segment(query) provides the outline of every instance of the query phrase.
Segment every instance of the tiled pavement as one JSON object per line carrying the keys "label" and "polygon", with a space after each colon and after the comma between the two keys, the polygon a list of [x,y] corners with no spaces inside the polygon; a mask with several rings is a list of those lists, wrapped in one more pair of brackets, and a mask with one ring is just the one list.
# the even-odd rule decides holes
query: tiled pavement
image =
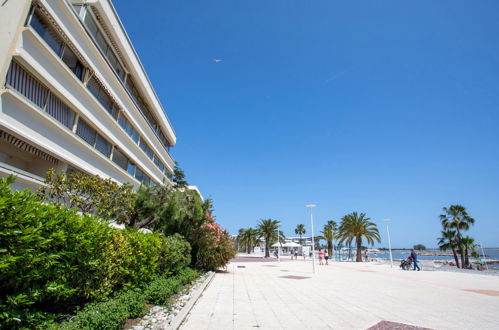
{"label": "tiled pavement", "polygon": [[[348,263],[333,263],[328,266],[317,266],[317,274],[312,274],[311,263],[301,260],[276,263],[247,261],[230,263],[227,273],[218,273],[189,314],[182,329],[315,329],[367,329],[371,327],[378,329],[405,329],[402,324],[435,329],[499,329],[499,295],[499,277],[445,272],[420,272],[404,271],[384,265]],[[406,329],[417,329],[411,326]]]}

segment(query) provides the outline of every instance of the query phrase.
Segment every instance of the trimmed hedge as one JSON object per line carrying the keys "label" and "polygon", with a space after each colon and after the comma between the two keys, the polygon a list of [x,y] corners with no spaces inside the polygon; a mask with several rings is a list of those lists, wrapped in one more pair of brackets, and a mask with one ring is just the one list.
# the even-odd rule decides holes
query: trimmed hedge
{"label": "trimmed hedge", "polygon": [[0,327],[32,327],[45,319],[72,312],[76,307],[88,302],[103,300],[121,288],[133,288],[150,281],[158,275],[171,274],[185,268],[190,262],[190,246],[179,234],[166,237],[159,234],[143,234],[133,230],[119,230],[110,228],[106,222],[90,215],[79,215],[73,210],[39,202],[35,194],[28,191],[12,191],[8,185],[14,181],[14,177],[0,178]]}
{"label": "trimmed hedge", "polygon": [[60,328],[65,330],[80,329],[122,329],[124,324],[127,319],[141,317],[147,313],[145,308],[146,303],[160,305],[166,305],[173,294],[180,292],[181,288],[195,280],[199,275],[199,273],[187,267],[174,276],[158,276],[141,290],[131,291],[126,291],[119,294],[114,298],[104,302],[89,304],[80,312],[76,316],[73,322],[65,322],[60,325],[53,325],[52,329]]}

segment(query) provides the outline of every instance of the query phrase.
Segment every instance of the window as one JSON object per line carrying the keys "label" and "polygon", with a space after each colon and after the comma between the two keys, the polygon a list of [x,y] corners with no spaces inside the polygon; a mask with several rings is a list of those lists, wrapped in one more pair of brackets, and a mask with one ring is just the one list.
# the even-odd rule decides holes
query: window
{"label": "window", "polygon": [[145,152],[150,159],[153,159],[154,154],[153,152],[147,144],[141,139],[140,140],[140,145],[141,149]]}
{"label": "window", "polygon": [[135,177],[137,180],[142,182],[144,180],[145,176],[143,172],[138,168],[136,166],[135,171]]}
{"label": "window", "polygon": [[98,31],[98,28],[96,23],[89,13],[86,13],[84,20],[84,23],[91,36],[95,37]]}
{"label": "window", "polygon": [[19,92],[36,105],[41,108],[44,107],[49,93],[48,89],[44,86],[36,79],[30,74],[20,65],[16,62],[12,61],[7,74],[6,80],[6,84]]}
{"label": "window", "polygon": [[38,10],[36,10],[31,19],[30,24],[33,28],[44,40],[53,50],[59,56],[63,44],[61,39],[56,32],[47,22],[40,14]]}
{"label": "window", "polygon": [[123,114],[121,114],[118,121],[120,125],[125,131],[132,139],[134,141],[138,144],[139,142],[139,135],[137,131],[135,130],[131,124],[126,118]]}
{"label": "window", "polygon": [[105,37],[103,32],[99,28],[98,24],[91,14],[87,12],[84,19],[84,23],[93,39],[100,49],[112,68],[122,81],[124,80],[125,76],[125,71],[123,67],[118,60],[118,59],[113,50],[113,48],[108,42]]}
{"label": "window", "polygon": [[117,107],[109,95],[93,76],[87,83],[87,87],[89,90],[112,116],[116,119],[118,115],[118,111]]}
{"label": "window", "polygon": [[89,144],[92,146],[96,145],[95,144],[96,138],[96,131],[86,123],[86,121],[82,119],[79,119],[77,128],[76,133],[79,136]]}
{"label": "window", "polygon": [[83,66],[74,53],[70,48],[66,46],[63,52],[62,60],[79,79],[82,80],[84,67]]}
{"label": "window", "polygon": [[132,163],[128,163],[128,166],[127,171],[130,175],[135,176],[135,174],[136,166]]}
{"label": "window", "polygon": [[115,148],[113,154],[113,162],[117,164],[119,166],[126,171],[128,169],[129,161],[127,157],[119,150]]}
{"label": "window", "polygon": [[49,114],[65,126],[71,129],[73,125],[75,117],[75,112],[72,110],[64,103],[58,98],[54,95],[50,93],[45,110]]}
{"label": "window", "polygon": [[84,67],[75,54],[68,46],[64,44],[62,40],[56,32],[54,28],[52,28],[44,17],[36,10],[31,19],[30,25],[54,51],[62,60],[75,75],[76,75],[81,81],[83,77]]}
{"label": "window", "polygon": [[100,135],[96,133],[96,137],[95,148],[107,157],[109,157],[111,152],[111,144]]}

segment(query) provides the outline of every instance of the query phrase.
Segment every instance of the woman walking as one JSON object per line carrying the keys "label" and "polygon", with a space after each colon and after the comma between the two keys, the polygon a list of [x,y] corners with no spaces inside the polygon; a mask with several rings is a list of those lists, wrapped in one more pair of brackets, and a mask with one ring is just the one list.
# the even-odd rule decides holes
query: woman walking
{"label": "woman walking", "polygon": [[319,259],[319,265],[323,265],[323,261],[322,261],[324,256],[324,252],[322,252],[322,249],[319,249],[318,255]]}

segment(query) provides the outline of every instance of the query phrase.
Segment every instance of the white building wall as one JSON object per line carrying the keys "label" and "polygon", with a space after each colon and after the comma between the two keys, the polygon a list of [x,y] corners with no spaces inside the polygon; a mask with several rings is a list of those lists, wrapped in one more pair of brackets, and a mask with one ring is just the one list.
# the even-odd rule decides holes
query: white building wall
{"label": "white building wall", "polygon": [[[166,180],[165,175],[120,126],[86,87],[44,41],[33,28],[24,25],[32,1],[22,0],[6,2],[0,10],[0,21],[3,25],[0,34],[0,129],[16,136],[62,161],[63,165],[58,165],[60,170],[69,165],[93,174],[111,178],[119,182],[128,182],[137,187],[140,183],[135,178],[87,143],[71,130],[60,123],[17,92],[4,87],[6,74],[12,58],[21,64],[82,118],[92,125],[94,129],[108,141],[126,154],[130,160],[137,164],[145,174],[158,184]],[[170,172],[174,166],[174,162],[134,103],[126,90],[92,40],[73,11],[69,3],[64,0],[45,0],[40,2],[64,33],[68,40],[75,46],[89,66],[104,85],[131,123]],[[157,99],[151,100],[151,95],[155,95],[144,74],[137,74],[133,80],[146,92],[144,98],[152,104],[151,109],[156,115],[173,145],[175,141],[175,135]],[[130,51],[123,56],[130,62],[125,63],[132,73],[137,71],[136,65],[140,63],[130,45],[122,45],[123,49]],[[107,0],[102,0],[100,8],[106,15],[114,15],[114,10]],[[0,176],[8,174],[10,166],[5,166],[0,172]],[[121,41],[126,32],[119,30],[116,35],[121,32]],[[110,23],[118,18],[113,16],[109,18]]]}

